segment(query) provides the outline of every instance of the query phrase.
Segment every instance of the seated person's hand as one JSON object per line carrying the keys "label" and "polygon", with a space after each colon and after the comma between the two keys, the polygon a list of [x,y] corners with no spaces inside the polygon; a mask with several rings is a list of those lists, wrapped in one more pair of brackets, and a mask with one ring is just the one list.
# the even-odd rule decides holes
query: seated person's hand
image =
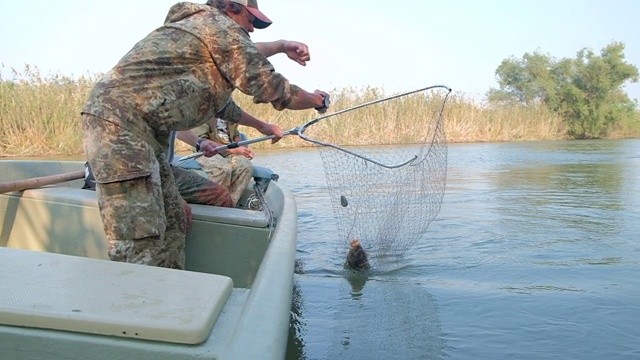
{"label": "seated person's hand", "polygon": [[209,157],[213,156],[217,154],[216,148],[223,145],[207,139],[200,144],[200,152],[202,152],[205,157]]}
{"label": "seated person's hand", "polygon": [[236,148],[227,150],[232,154],[244,156],[250,160],[253,159],[253,153],[250,148],[243,146],[241,146]]}

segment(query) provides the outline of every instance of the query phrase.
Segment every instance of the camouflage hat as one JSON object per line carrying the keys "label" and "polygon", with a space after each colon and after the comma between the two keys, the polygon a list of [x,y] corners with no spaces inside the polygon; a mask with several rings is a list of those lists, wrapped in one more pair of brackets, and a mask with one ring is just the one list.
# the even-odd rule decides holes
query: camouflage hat
{"label": "camouflage hat", "polygon": [[231,2],[237,3],[246,7],[246,9],[256,18],[253,22],[253,26],[258,29],[263,29],[267,27],[272,24],[272,21],[258,9],[257,0],[228,0]]}

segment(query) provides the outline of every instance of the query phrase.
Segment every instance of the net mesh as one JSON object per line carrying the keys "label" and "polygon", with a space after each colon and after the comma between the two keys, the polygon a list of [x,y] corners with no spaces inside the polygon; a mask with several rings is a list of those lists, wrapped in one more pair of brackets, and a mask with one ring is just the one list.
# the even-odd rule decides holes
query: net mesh
{"label": "net mesh", "polygon": [[[327,146],[319,147],[338,233],[342,249],[348,248],[351,239],[358,239],[366,250],[373,266],[387,256],[401,256],[425,235],[429,225],[439,213],[446,184],[447,158],[447,143],[443,123],[443,109],[450,90],[443,86],[437,86],[373,104],[325,119],[305,129],[304,136],[309,140],[322,142],[331,137],[338,148]],[[359,146],[370,140],[371,132],[380,135],[376,146]],[[369,120],[382,115],[386,120],[382,125],[368,124]],[[342,132],[339,143],[335,143],[336,130]],[[391,168],[374,163],[378,162]]]}

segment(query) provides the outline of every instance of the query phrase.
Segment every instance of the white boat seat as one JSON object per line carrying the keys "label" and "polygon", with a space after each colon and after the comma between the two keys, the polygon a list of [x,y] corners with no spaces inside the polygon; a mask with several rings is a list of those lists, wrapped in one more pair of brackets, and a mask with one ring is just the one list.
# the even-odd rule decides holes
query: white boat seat
{"label": "white boat seat", "polygon": [[[263,228],[268,226],[268,220],[262,212],[233,208],[225,208],[221,207],[191,204],[192,210],[192,219],[206,221]],[[94,191],[68,187],[42,187],[44,188],[26,190],[22,193],[16,192],[22,198],[70,204],[97,208],[96,192]]]}
{"label": "white boat seat", "polygon": [[0,247],[0,262],[2,266],[0,273],[0,324],[5,325],[48,329],[176,343],[197,344],[208,338],[211,330],[233,288],[233,281],[225,276],[161,268],[49,253]]}

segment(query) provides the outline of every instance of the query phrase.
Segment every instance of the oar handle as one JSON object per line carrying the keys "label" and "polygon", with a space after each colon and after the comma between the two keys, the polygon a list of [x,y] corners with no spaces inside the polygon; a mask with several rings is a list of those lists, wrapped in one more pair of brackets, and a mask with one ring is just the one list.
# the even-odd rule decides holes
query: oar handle
{"label": "oar handle", "polygon": [[19,191],[36,188],[40,187],[84,178],[85,174],[84,170],[66,173],[33,178],[10,182],[0,183],[0,194],[15,191]]}

